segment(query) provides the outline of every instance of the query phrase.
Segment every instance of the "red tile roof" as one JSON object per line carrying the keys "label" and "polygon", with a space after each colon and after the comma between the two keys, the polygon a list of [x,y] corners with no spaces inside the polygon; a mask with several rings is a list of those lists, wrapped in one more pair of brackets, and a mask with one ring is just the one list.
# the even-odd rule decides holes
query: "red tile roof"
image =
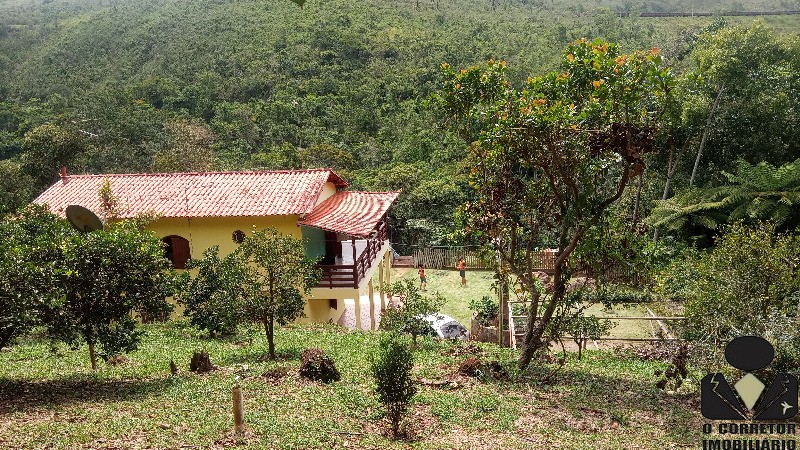
{"label": "red tile roof", "polygon": [[298,224],[361,237],[368,237],[386,213],[399,194],[398,192],[370,192],[340,191],[317,206],[310,214],[298,221]]}
{"label": "red tile roof", "polygon": [[345,187],[348,183],[330,169],[312,170],[188,173],[121,174],[95,175],[71,175],[55,183],[33,202],[40,204],[47,204],[53,212],[62,216],[67,205],[76,204],[84,206],[95,212],[100,212],[99,190],[104,178],[110,181],[112,193],[119,199],[123,218],[133,217],[138,214],[154,212],[162,217],[203,217],[236,216],[299,215],[311,212],[326,182],[331,181],[336,187]]}

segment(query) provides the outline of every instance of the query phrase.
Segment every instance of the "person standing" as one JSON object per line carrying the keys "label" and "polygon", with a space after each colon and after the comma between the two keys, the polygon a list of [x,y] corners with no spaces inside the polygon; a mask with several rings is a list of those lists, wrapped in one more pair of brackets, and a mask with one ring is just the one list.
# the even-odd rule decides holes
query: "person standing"
{"label": "person standing", "polygon": [[456,267],[459,271],[459,272],[461,279],[461,285],[462,287],[466,287],[466,277],[465,275],[466,265],[465,261],[463,257],[460,257],[457,263]]}
{"label": "person standing", "polygon": [[425,268],[423,264],[419,264],[418,267],[418,272],[420,279],[420,289],[423,291],[427,291],[427,280],[425,272]]}

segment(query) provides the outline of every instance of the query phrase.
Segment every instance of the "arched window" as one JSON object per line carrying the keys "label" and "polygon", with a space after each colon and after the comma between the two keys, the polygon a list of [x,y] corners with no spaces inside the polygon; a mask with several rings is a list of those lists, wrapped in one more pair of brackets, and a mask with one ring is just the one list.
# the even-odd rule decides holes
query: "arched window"
{"label": "arched window", "polygon": [[172,235],[160,239],[166,244],[165,257],[173,263],[173,268],[178,269],[185,269],[187,261],[190,259],[190,250],[189,241],[181,236]]}

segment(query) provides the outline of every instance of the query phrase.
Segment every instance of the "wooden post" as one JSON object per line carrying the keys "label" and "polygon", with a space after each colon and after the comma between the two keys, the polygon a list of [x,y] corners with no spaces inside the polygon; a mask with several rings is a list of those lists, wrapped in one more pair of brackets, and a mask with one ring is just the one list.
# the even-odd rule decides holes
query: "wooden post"
{"label": "wooden post", "polygon": [[354,294],[355,318],[355,325],[356,329],[360,330],[362,329],[361,318],[360,294],[358,289],[354,289]]}
{"label": "wooden post", "polygon": [[[384,281],[384,269],[386,265],[386,258],[384,258],[379,265],[378,271],[379,275],[379,292],[381,304],[381,317],[384,314],[387,306],[386,302],[386,298],[384,290],[385,285]],[[797,308],[800,312],[800,303]]]}
{"label": "wooden post", "polygon": [[358,278],[359,278],[358,274],[357,253],[356,249],[355,238],[351,238],[352,251],[353,259],[353,287],[358,290]]}
{"label": "wooden post", "polygon": [[90,342],[89,342],[88,346],[90,355],[91,365],[93,371],[97,371],[97,359],[95,351],[94,343]]}
{"label": "wooden post", "polygon": [[240,434],[244,432],[244,421],[243,398],[240,385],[239,386],[238,381],[232,390],[233,404],[233,410],[235,430],[236,434]]}
{"label": "wooden post", "polygon": [[391,255],[388,251],[386,255],[386,260],[384,264],[386,271],[386,276],[385,283],[387,284],[391,284],[391,276],[390,272],[391,264]]}
{"label": "wooden post", "polygon": [[368,282],[369,312],[370,310],[370,330],[373,331],[376,329],[376,320],[374,298],[373,280],[371,278]]}

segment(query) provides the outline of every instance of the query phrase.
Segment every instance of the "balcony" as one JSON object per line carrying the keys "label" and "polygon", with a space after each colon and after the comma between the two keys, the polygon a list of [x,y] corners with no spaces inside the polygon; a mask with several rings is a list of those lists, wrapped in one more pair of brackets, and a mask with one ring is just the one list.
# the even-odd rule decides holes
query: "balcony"
{"label": "balcony", "polygon": [[316,287],[321,288],[347,288],[358,289],[360,284],[379,256],[382,248],[388,244],[388,235],[386,221],[380,221],[372,237],[365,239],[353,239],[343,242],[342,258],[337,258],[334,264],[317,264],[322,271],[322,276]]}

